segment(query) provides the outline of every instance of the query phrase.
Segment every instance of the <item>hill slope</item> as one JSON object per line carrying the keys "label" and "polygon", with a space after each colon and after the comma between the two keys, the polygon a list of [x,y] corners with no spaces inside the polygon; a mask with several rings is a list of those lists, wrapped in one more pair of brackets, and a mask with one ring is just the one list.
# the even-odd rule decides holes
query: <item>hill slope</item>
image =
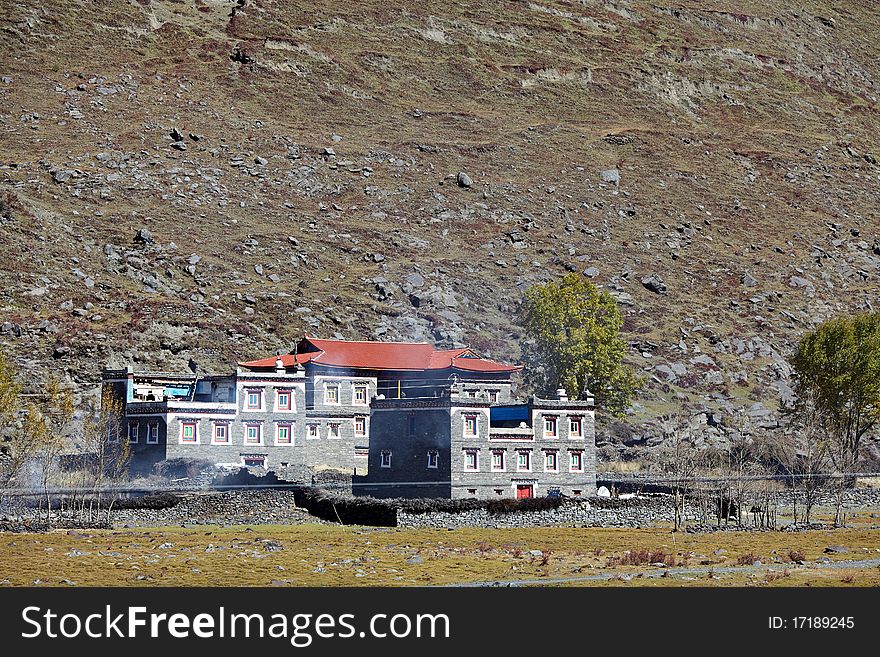
{"label": "hill slope", "polygon": [[785,356],[803,332],[836,313],[869,309],[876,305],[880,264],[878,104],[880,18],[863,3],[761,1],[472,2],[422,9],[394,0],[349,3],[266,1],[23,2],[15,4],[0,34],[0,195],[0,343],[36,379],[58,366],[86,390],[106,362],[174,370],[192,357],[209,369],[286,349],[301,332],[327,337],[430,340],[443,344],[466,343],[495,358],[518,358],[516,312],[523,288],[570,270],[583,272],[618,296],[634,363],[649,384],[618,436],[635,445],[657,432],[639,424],[684,405],[710,442],[732,429],[775,426],[774,405],[789,393]]}

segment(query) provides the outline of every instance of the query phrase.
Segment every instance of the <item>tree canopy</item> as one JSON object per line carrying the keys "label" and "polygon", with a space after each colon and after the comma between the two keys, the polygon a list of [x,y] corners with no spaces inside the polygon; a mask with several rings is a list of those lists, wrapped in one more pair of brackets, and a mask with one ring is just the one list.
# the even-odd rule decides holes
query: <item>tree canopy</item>
{"label": "tree canopy", "polygon": [[538,394],[548,394],[558,387],[564,387],[572,398],[581,398],[586,385],[594,395],[598,406],[613,414],[621,414],[629,404],[640,382],[631,368],[623,363],[627,345],[619,334],[623,322],[615,301],[607,291],[601,290],[578,274],[571,273],[558,280],[533,286],[526,291],[522,319],[526,339],[522,350],[525,380]]}
{"label": "tree canopy", "polygon": [[795,411],[802,415],[809,413],[817,420],[832,443],[831,453],[838,468],[853,467],[856,463],[862,437],[873,428],[880,417],[880,312],[836,318],[828,321],[802,338],[791,361],[793,367],[797,400]]}

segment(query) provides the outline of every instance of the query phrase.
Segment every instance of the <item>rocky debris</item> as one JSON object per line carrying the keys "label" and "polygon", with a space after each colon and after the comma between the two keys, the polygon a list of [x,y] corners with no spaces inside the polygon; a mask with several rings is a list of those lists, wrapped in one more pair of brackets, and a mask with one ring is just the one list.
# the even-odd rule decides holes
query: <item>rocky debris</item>
{"label": "rocky debris", "polygon": [[750,274],[747,271],[742,278],[742,284],[746,287],[754,287],[758,285],[758,281]]}
{"label": "rocky debris", "polygon": [[473,183],[472,179],[466,172],[460,171],[457,175],[457,183],[460,187],[465,188],[470,188]]}
{"label": "rocky debris", "polygon": [[648,290],[657,294],[665,294],[667,291],[667,286],[661,277],[655,273],[642,278],[641,281],[642,285]]}
{"label": "rocky debris", "polygon": [[153,242],[153,238],[152,234],[149,230],[145,228],[141,228],[135,233],[134,241],[141,244],[150,244]]}
{"label": "rocky debris", "polygon": [[600,177],[602,182],[609,183],[619,186],[621,179],[620,173],[618,169],[614,168],[615,169],[610,169],[604,170],[600,173]]}

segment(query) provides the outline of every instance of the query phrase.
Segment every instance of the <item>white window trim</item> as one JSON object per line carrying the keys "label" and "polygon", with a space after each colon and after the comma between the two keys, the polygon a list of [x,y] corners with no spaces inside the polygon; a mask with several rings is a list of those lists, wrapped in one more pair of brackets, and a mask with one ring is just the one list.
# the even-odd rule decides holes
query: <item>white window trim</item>
{"label": "white window trim", "polygon": [[[490,472],[507,472],[507,465],[506,450],[496,450],[491,451],[492,457],[490,463]],[[497,454],[501,454],[501,467],[495,467],[495,457]]]}
{"label": "white window trim", "polygon": [[[342,429],[342,422],[328,422],[327,427],[327,438],[329,439],[336,440],[341,439]],[[332,435],[331,429],[333,426],[337,427],[337,435]]]}
{"label": "white window trim", "polygon": [[[294,422],[275,422],[275,446],[294,446]],[[288,431],[288,441],[284,442],[280,441],[280,432],[281,428],[286,428]]]}
{"label": "white window trim", "polygon": [[[216,421],[211,423],[211,445],[228,445],[232,444],[231,439],[231,426],[229,422],[218,422]],[[218,426],[224,426],[226,430],[226,441],[218,441],[217,438],[216,430]]]}
{"label": "white window trim", "polygon": [[[139,423],[128,423],[128,440],[129,444],[137,444],[139,441]],[[134,430],[132,433],[132,428]]]}
{"label": "white window trim", "polygon": [[[532,472],[532,455],[530,451],[521,450],[517,450],[516,472]],[[528,467],[524,468],[520,467],[520,456],[523,454],[527,455]]]}
{"label": "white window trim", "polygon": [[[306,440],[320,440],[320,424],[316,423],[310,423],[306,425]],[[314,426],[314,435],[312,435],[311,430]]]}
{"label": "white window trim", "polygon": [[[543,418],[543,434],[544,438],[552,438],[554,439],[558,437],[559,427],[558,416],[549,416],[545,415]],[[549,433],[547,429],[547,422],[552,420],[554,429],[554,433]]]}
{"label": "white window trim", "polygon": [[261,467],[259,466],[247,466],[245,463],[246,458],[259,458],[263,460],[263,467],[268,469],[269,464],[269,460],[268,455],[263,455],[247,457],[243,455],[241,457],[241,462],[242,466],[247,467]]}
{"label": "white window trim", "polygon": [[[584,452],[580,451],[573,451],[569,453],[569,472],[580,473],[584,473]],[[580,468],[574,468],[573,464],[575,455],[579,455],[580,459]]]}
{"label": "white window trim", "polygon": [[[340,397],[341,395],[341,387],[339,382],[324,382],[324,405],[340,405],[341,401]],[[329,401],[329,392],[330,388],[336,388],[336,401]]]}
{"label": "white window trim", "polygon": [[[573,439],[579,439],[583,438],[584,428],[584,417],[580,416],[569,416],[569,437]],[[574,434],[571,429],[572,420],[578,420],[579,432]]]}
{"label": "white window trim", "polygon": [[[180,420],[180,431],[179,442],[183,445],[197,445],[201,444],[200,439],[200,421]],[[184,441],[184,425],[194,425],[194,441]]]}
{"label": "white window trim", "polygon": [[[369,403],[369,385],[358,383],[354,383],[352,390],[352,405],[359,406],[367,406]],[[357,390],[362,388],[364,391],[364,401],[357,401]]]}
{"label": "white window trim", "polygon": [[[242,412],[265,412],[265,393],[263,389],[251,388],[244,388],[243,405]],[[250,394],[257,394],[259,398],[259,405],[255,408],[250,407]]]}
{"label": "white window trim", "polygon": [[[559,456],[558,451],[548,450],[544,452],[544,472],[551,473],[559,473]],[[550,469],[549,464],[551,455],[553,455],[555,459],[555,468]]]}
{"label": "white window trim", "polygon": [[[354,436],[358,438],[363,438],[368,437],[369,433],[368,428],[368,424],[366,416],[358,416],[353,419]],[[363,432],[358,434],[358,419],[362,419],[363,423]]]}
{"label": "white window trim", "polygon": [[[244,427],[243,446],[264,446],[263,433],[263,428],[262,423],[252,422],[246,422]],[[252,427],[257,427],[258,442],[254,443],[252,442],[248,442],[248,430]]]}
{"label": "white window trim", "polygon": [[[159,444],[159,425],[157,421],[156,423],[148,424],[147,429],[146,444]],[[155,438],[153,438],[153,430],[155,427]]]}
{"label": "white window trim", "polygon": [[[479,472],[479,450],[475,449],[463,449],[464,461],[464,472]],[[472,468],[468,467],[468,457],[469,453],[474,453],[474,467]]]}
{"label": "white window trim", "polygon": [[[380,468],[391,468],[392,460],[392,450],[382,450],[380,453]],[[387,465],[386,462],[386,455],[387,457]]]}
{"label": "white window trim", "polygon": [[[278,413],[295,413],[296,411],[294,389],[285,388],[275,390],[274,411]],[[280,394],[287,394],[289,397],[289,408],[281,408],[279,402]]]}
{"label": "white window trim", "polygon": [[[462,413],[463,425],[463,436],[468,437],[477,437],[479,434],[479,420],[478,418],[479,414],[471,413]],[[474,433],[469,433],[467,429],[469,419],[474,419]]]}
{"label": "white window trim", "polygon": [[[427,454],[427,458],[426,469],[439,469],[439,450],[428,450]],[[431,465],[431,457],[432,453],[435,456],[433,465]]]}

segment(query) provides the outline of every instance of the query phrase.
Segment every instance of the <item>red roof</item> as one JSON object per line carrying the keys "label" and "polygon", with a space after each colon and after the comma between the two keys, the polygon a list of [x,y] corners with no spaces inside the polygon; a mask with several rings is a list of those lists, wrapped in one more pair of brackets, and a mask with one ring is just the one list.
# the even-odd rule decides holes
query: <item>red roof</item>
{"label": "red roof", "polygon": [[244,367],[253,369],[274,368],[279,357],[285,367],[311,362],[328,366],[380,370],[408,370],[412,371],[454,369],[477,372],[509,372],[520,370],[520,366],[510,365],[478,357],[471,349],[436,350],[426,343],[325,340],[307,337],[298,344],[298,353],[240,363]]}

